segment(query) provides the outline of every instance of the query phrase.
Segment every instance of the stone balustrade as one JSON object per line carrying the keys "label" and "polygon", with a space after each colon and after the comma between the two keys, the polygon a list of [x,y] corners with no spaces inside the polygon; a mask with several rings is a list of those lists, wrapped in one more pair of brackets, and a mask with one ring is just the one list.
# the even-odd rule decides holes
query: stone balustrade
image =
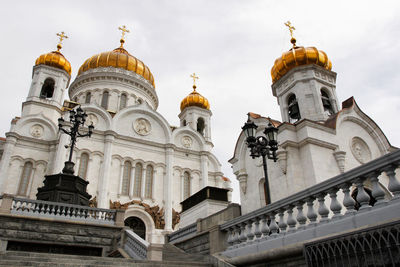
{"label": "stone balustrade", "polygon": [[132,231],[133,230],[124,229],[122,241],[122,245],[124,249],[132,259],[141,260],[143,260],[147,259],[147,251],[150,244],[146,241],[144,240]]}
{"label": "stone balustrade", "polygon": [[173,243],[179,241],[183,240],[181,239],[186,239],[192,237],[196,234],[197,230],[197,223],[192,223],[194,224],[189,225],[174,232],[168,235],[168,241],[169,243]]}
{"label": "stone balustrade", "polygon": [[[223,256],[232,257],[243,256],[313,239],[328,235],[382,222],[400,218],[400,184],[394,172],[400,166],[400,149],[325,181],[262,208],[229,221],[221,225],[220,229],[228,233],[227,238],[228,248],[223,252]],[[383,173],[387,175],[388,185],[385,189],[379,181]],[[366,180],[371,188],[369,193],[364,189]],[[356,189],[357,193],[355,197],[351,195],[351,191]],[[370,204],[371,195],[375,202],[372,207]]]}
{"label": "stone balustrade", "polygon": [[63,203],[45,201],[21,198],[8,195],[2,195],[2,202],[0,206],[0,213],[6,214],[27,216],[37,218],[49,218],[64,221],[74,221],[106,225],[110,225],[123,226],[123,211],[116,210],[95,208],[86,206],[75,205]]}

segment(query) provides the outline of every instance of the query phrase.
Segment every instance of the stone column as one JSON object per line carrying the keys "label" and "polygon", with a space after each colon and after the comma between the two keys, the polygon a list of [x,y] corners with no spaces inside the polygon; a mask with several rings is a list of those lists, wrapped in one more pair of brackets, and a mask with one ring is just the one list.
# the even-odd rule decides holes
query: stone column
{"label": "stone column", "polygon": [[201,155],[201,169],[202,181],[201,188],[208,186],[208,157],[206,153],[202,152]]}
{"label": "stone column", "polygon": [[164,197],[165,205],[164,203],[165,215],[165,230],[172,230],[172,190],[173,168],[173,159],[174,151],[172,147],[167,147],[166,150],[166,170],[164,178]]}
{"label": "stone column", "polygon": [[6,193],[5,192],[5,187],[6,187],[5,183],[7,179],[7,175],[11,157],[12,156],[17,139],[16,138],[12,136],[8,136],[4,145],[4,149],[1,161],[0,162],[0,194]]}
{"label": "stone column", "polygon": [[110,170],[111,166],[112,146],[112,144],[114,140],[114,136],[108,133],[105,137],[104,157],[103,162],[102,171],[99,178],[98,185],[98,207],[101,208],[108,208],[108,204],[107,200],[108,194],[108,183]]}
{"label": "stone column", "polygon": [[66,151],[67,151],[65,147],[68,143],[69,136],[66,134],[60,134],[59,141],[58,145],[56,149],[55,155],[53,158],[53,163],[52,165],[53,167],[50,174],[56,174],[61,172],[64,166],[64,162],[66,161]]}

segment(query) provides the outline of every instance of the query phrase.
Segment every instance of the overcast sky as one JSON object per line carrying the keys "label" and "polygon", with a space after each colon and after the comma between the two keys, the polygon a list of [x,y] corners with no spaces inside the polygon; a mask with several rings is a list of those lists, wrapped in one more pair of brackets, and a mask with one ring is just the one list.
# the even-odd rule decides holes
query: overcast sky
{"label": "overcast sky", "polygon": [[400,146],[400,127],[399,123],[400,103],[399,46],[400,26],[400,1],[251,1],[222,0],[218,1],[148,1],[2,1],[0,13],[0,34],[1,38],[0,69],[1,92],[0,137],[9,130],[11,118],[20,115],[22,103],[28,94],[35,60],[38,56],[56,49],[57,40],[56,33],[64,30],[69,37],[64,43],[62,52],[72,65],[72,82],[80,66],[86,59],[97,53],[111,50],[119,46],[120,32],[116,29],[123,24],[132,31],[126,38],[125,48],[149,67],[154,76],[160,104],[158,110],[172,125],[179,125],[178,117],[180,102],[191,90],[192,81],[189,75],[194,72],[199,76],[198,91],[209,100],[213,114],[212,121],[212,137],[215,145],[214,151],[222,165],[222,170],[234,183],[234,201],[239,202],[239,190],[228,160],[232,157],[236,140],[246,119],[246,113],[250,111],[281,120],[279,108],[272,94],[270,71],[275,59],[290,48],[290,35],[283,22],[290,20],[296,29],[294,34],[299,46],[314,46],[327,53],[333,64],[332,70],[337,73],[337,93],[340,103],[349,97],[354,96],[360,108],[378,124],[394,146]]}

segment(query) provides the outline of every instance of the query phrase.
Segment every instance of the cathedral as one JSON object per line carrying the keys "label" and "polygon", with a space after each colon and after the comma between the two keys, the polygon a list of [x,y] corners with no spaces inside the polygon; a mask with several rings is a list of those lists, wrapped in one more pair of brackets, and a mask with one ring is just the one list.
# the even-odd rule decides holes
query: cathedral
{"label": "cathedral", "polygon": [[[10,129],[5,138],[0,139],[0,151],[2,155],[0,163],[0,193],[25,198],[36,199],[37,189],[42,186],[45,175],[60,173],[68,156],[69,136],[58,130],[58,119],[61,117],[68,121],[70,111],[80,106],[87,114],[86,126],[93,125],[94,129],[91,138],[80,138],[74,150],[72,160],[75,164],[75,174],[89,182],[88,193],[93,196],[91,204],[99,208],[125,208],[125,219],[131,218],[131,224],[142,224],[145,231],[143,238],[152,243],[164,243],[163,231],[173,231],[179,222],[180,203],[201,189],[208,186],[230,189],[230,182],[221,171],[221,164],[212,152],[211,123],[212,114],[208,100],[198,92],[195,84],[196,76],[192,75],[194,80],[193,91],[181,101],[179,117],[180,126],[172,126],[157,110],[159,103],[155,85],[155,80],[148,66],[128,52],[124,47],[126,30],[124,25],[119,47],[113,50],[92,55],[81,65],[75,79],[71,83],[71,64],[61,52],[62,40],[68,37],[63,33],[59,34],[60,40],[56,50],[39,56],[36,60],[32,73],[32,81],[25,100],[22,104],[22,114],[12,120]],[[69,100],[63,98],[67,92]]]}
{"label": "cathedral", "polygon": [[[248,113],[249,120],[258,125],[257,136],[262,135],[265,128],[270,124],[278,129],[277,141],[278,141],[277,161],[267,160],[268,181],[270,190],[270,198],[272,202],[282,199],[363,164],[395,150],[377,124],[359,108],[354,98],[351,97],[344,101],[340,108],[336,93],[336,73],[332,71],[332,63],[326,53],[314,47],[307,47],[297,46],[293,33],[294,28],[289,21],[286,25],[290,31],[292,48],[276,59],[271,70],[272,84],[272,94],[277,100],[281,113],[282,121],[259,115],[252,112]],[[238,138],[234,151],[234,155],[229,161],[232,165],[233,171],[240,185],[240,193],[242,209],[242,215],[265,206],[267,198],[262,158],[251,159],[244,132],[242,132]],[[371,185],[365,184],[366,190],[371,192]],[[383,187],[387,186],[387,176],[381,181],[386,182]]]}

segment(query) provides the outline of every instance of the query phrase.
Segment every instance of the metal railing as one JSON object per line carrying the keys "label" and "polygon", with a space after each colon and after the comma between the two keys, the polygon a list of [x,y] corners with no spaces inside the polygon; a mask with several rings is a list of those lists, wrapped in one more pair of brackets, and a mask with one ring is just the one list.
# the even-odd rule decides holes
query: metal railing
{"label": "metal railing", "polygon": [[140,260],[144,260],[147,259],[147,250],[150,244],[146,241],[144,240],[132,231],[133,230],[124,229],[123,233],[122,244],[123,249],[125,250],[132,259]]}
{"label": "metal railing", "polygon": [[[400,184],[395,175],[395,170],[400,166],[400,149],[344,173],[257,210],[234,219],[221,225],[220,229],[228,232],[227,238],[228,248],[223,254],[232,257],[246,254],[241,248],[263,243],[268,249],[296,242],[302,242],[334,232],[334,223],[353,216],[353,221],[348,220],[347,224],[341,224],[341,228],[336,228],[342,231],[354,228],[354,217],[363,213],[375,212],[374,216],[364,216],[360,225],[378,223],[384,219],[388,220],[400,217],[399,209],[395,212],[390,212],[389,206],[398,209],[400,201]],[[386,191],[379,182],[381,173],[386,173],[388,180],[388,186]],[[372,187],[370,196],[365,189],[364,183],[368,180]],[[357,195],[354,200],[350,192],[354,184],[357,190]],[[328,225],[327,222],[332,222],[322,231],[314,230],[321,225]],[[285,237],[297,233],[300,234],[289,241]],[[371,195],[375,202],[374,207],[370,206]],[[298,232],[309,229],[308,234],[301,234]],[[381,213],[376,213],[379,207]],[[281,242],[275,242],[281,237]],[[255,250],[261,248],[254,246]],[[384,214],[383,218],[378,214]],[[240,249],[243,253],[237,253]],[[339,199],[337,193],[341,194]]]}

